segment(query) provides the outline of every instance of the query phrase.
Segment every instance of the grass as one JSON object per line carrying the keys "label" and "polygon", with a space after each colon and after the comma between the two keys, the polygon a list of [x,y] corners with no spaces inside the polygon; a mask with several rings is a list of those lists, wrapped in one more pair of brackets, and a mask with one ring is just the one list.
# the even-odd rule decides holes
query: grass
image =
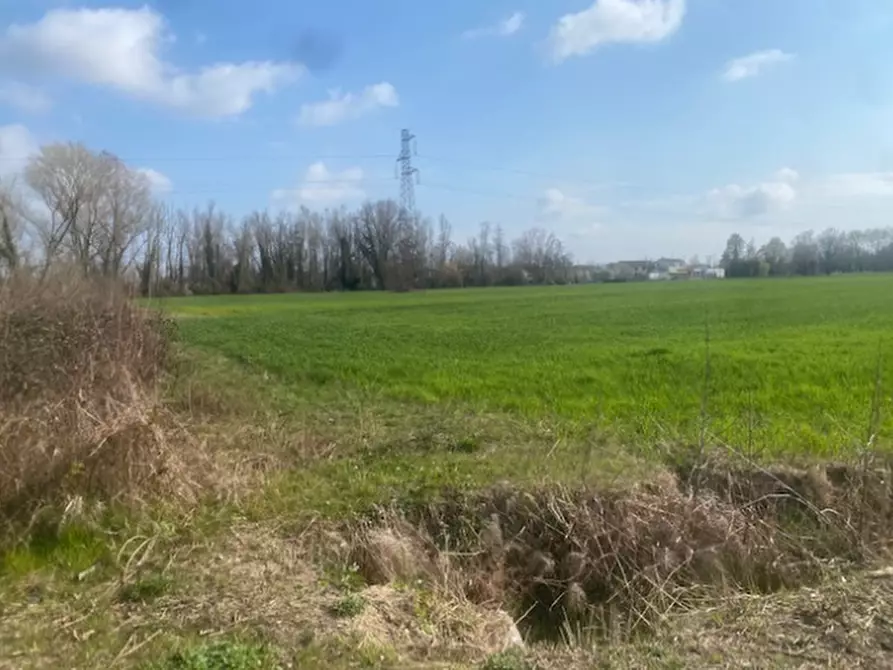
{"label": "grass", "polygon": [[[865,442],[880,355],[883,379],[893,374],[890,334],[893,323],[893,277],[878,275],[742,282],[702,282],[443,291],[418,294],[290,295],[173,299],[164,306],[180,318],[179,328],[185,344],[227,357],[286,390],[294,407],[339,406],[353,395],[397,404],[403,413],[424,406],[509,417],[529,425],[545,421],[568,433],[598,430],[640,450],[662,443],[693,443],[699,440],[706,387],[709,428],[716,441],[771,457],[801,454],[836,456]],[[456,452],[474,452],[478,441],[468,435],[456,443]],[[885,412],[880,433],[889,433],[893,414]],[[709,379],[704,374],[709,330]]]}
{"label": "grass", "polygon": [[487,658],[481,666],[481,670],[534,670],[533,666],[519,651],[507,651],[495,654]]}
{"label": "grass", "polygon": [[332,607],[332,614],[339,618],[350,618],[355,617],[362,613],[366,606],[366,602],[361,595],[352,593],[344,596],[334,603]]}
{"label": "grass", "polygon": [[229,641],[208,645],[195,646],[173,654],[159,664],[154,664],[147,666],[147,670],[269,670],[280,666],[275,662],[269,650],[259,645]]}
{"label": "grass", "polygon": [[[173,299],[163,304],[177,319],[180,339],[175,374],[166,376],[157,412],[140,414],[164,441],[157,453],[163,485],[127,499],[100,496],[63,521],[43,510],[0,554],[0,667],[127,667],[160,670],[279,668],[417,668],[748,667],[772,657],[778,667],[798,667],[805,653],[835,661],[828,667],[853,667],[882,658],[892,642],[879,622],[889,621],[893,579],[825,564],[803,558],[852,538],[825,528],[813,539],[788,534],[800,527],[773,525],[788,507],[749,515],[750,501],[786,498],[788,492],[755,479],[742,506],[677,489],[666,461],[685,462],[701,443],[743,451],[754,460],[796,462],[860,455],[885,444],[891,420],[884,384],[890,376],[893,276],[860,276],[786,280],[464,290],[406,294],[280,295]],[[529,637],[526,651],[503,651],[504,619],[535,618],[557,602],[551,635]],[[875,507],[882,517],[889,494],[864,484],[862,492],[836,480],[828,502],[839,512]],[[572,612],[583,602],[610,602],[604,622],[586,615],[558,622],[560,612]],[[736,588],[754,568],[792,588]],[[614,609],[650,622],[640,637]],[[800,492],[798,469],[784,480]],[[677,564],[690,548],[703,553]],[[827,642],[828,619],[839,633]]]}

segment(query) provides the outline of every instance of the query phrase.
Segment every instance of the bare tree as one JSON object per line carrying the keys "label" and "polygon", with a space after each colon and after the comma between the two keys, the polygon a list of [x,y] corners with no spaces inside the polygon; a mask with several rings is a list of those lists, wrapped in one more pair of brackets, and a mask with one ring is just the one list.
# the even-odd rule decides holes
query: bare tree
{"label": "bare tree", "polygon": [[22,221],[22,205],[18,197],[14,182],[6,183],[0,182],[0,274],[2,274],[4,266],[8,272],[16,271],[20,260],[20,241],[23,228]]}
{"label": "bare tree", "polygon": [[144,238],[144,251],[139,267],[140,291],[142,295],[149,296],[158,294],[158,289],[162,276],[162,257],[163,237],[168,227],[168,212],[166,208],[160,205],[156,205],[147,217],[146,232]]}
{"label": "bare tree", "polygon": [[360,280],[356,259],[353,228],[349,219],[342,210],[327,211],[329,241],[331,252],[331,261],[338,286],[343,290],[353,290],[358,288]]}
{"label": "bare tree", "polygon": [[99,226],[94,242],[101,272],[104,276],[117,277],[127,265],[127,253],[134,241],[146,232],[153,223],[157,224],[160,212],[153,202],[149,180],[144,174],[130,169],[116,157],[104,152],[95,161],[97,177],[101,177],[102,182],[93,186],[93,194],[96,201],[95,206],[100,212]]}
{"label": "bare tree", "polygon": [[453,249],[453,244],[451,239],[452,233],[452,228],[450,222],[445,216],[441,214],[438,224],[438,233],[434,254],[438,285],[443,286],[447,284],[445,274],[447,270],[447,262],[451,257]]}
{"label": "bare tree", "polygon": [[251,228],[251,218],[245,218],[234,241],[235,259],[234,273],[231,282],[231,292],[237,293],[248,292],[253,288],[253,282],[254,269],[252,260],[255,246]]}
{"label": "bare tree", "polygon": [[40,213],[31,217],[43,247],[44,273],[61,252],[67,249],[85,274],[96,271],[108,276],[118,276],[128,263],[127,253],[134,241],[146,232],[152,219],[154,206],[147,177],[127,167],[120,159],[106,152],[96,154],[81,144],[47,144],[30,160],[25,169],[25,181],[43,205]]}
{"label": "bare tree", "polygon": [[[28,163],[24,173],[26,183],[39,198],[46,210],[34,216],[33,223],[43,247],[44,275],[60,252],[90,199],[94,186],[93,155],[83,144],[70,143],[44,145]],[[75,245],[75,254],[82,257],[86,253],[82,247],[84,242],[79,235]]]}
{"label": "bare tree", "polygon": [[366,203],[361,207],[356,220],[356,243],[359,251],[369,265],[379,287],[383,289],[390,288],[391,261],[400,240],[401,225],[400,208],[394,200],[381,200],[374,203]]}
{"label": "bare tree", "polygon": [[504,232],[501,225],[497,225],[495,232],[494,247],[495,260],[497,269],[500,270],[507,265],[509,253],[505,241]]}
{"label": "bare tree", "polygon": [[[148,179],[110,153],[94,153],[81,144],[54,144],[43,147],[26,167],[25,182],[40,204],[27,218],[30,233],[39,244],[45,272],[55,259],[65,256],[85,272],[136,280],[143,293],[201,293],[297,290],[366,289],[399,289],[508,283],[567,281],[570,258],[554,235],[538,229],[527,231],[514,244],[514,260],[502,228],[485,223],[465,247],[453,245],[449,220],[441,216],[436,234],[429,219],[402,211],[393,199],[366,203],[353,213],[345,210],[315,212],[303,207],[297,212],[284,212],[273,219],[265,212],[254,212],[237,226],[213,205],[191,211],[164,212],[154,204]],[[22,218],[8,197],[0,203],[0,265],[11,268],[21,260]]]}

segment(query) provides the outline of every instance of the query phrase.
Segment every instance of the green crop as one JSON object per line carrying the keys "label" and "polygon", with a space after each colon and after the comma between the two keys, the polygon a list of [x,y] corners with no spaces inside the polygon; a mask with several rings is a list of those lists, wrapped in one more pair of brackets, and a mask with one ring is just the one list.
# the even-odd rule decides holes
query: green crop
{"label": "green crop", "polygon": [[544,419],[609,431],[631,443],[695,442],[707,433],[711,441],[773,453],[796,451],[830,455],[866,442],[871,432],[891,433],[890,394],[875,394],[893,375],[893,275],[866,275],[801,279],[687,282],[438,291],[402,294],[372,293],[352,294],[245,296],[174,299],[164,305],[180,318],[180,333],[187,344],[216,352],[266,374],[309,398],[356,388],[404,403],[463,405],[480,412],[506,413],[533,422]]}

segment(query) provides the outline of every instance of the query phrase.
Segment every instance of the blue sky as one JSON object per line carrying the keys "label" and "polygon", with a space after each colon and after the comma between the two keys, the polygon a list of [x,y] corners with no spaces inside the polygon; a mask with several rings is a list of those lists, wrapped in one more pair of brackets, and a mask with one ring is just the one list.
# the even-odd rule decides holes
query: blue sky
{"label": "blue sky", "polygon": [[160,197],[179,205],[201,205],[212,199],[236,216],[257,208],[351,206],[364,198],[397,196],[394,166],[402,127],[418,135],[418,206],[426,215],[450,217],[460,242],[484,221],[502,224],[509,235],[536,224],[558,233],[579,261],[667,255],[718,255],[731,231],[763,241],[776,234],[788,239],[803,229],[871,227],[893,223],[893,3],[877,0],[525,0],[410,2],[406,0],[331,0],[327,2],[167,0],[110,3],[42,0],[0,0],[0,174],[10,177],[42,142],[73,140],[114,152],[136,168],[150,170]]}

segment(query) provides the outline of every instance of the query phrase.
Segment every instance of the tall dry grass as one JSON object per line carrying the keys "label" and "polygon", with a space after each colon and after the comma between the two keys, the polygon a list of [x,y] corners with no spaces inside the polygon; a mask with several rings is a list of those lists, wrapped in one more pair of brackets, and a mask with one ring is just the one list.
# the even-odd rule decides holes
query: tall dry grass
{"label": "tall dry grass", "polygon": [[692,491],[689,473],[666,472],[649,483],[623,490],[600,490],[559,486],[524,488],[505,485],[486,490],[447,493],[435,501],[381,508],[367,518],[347,523],[343,531],[345,556],[334,559],[355,566],[369,584],[426,580],[480,604],[507,608],[518,615],[529,634],[548,638],[583,631],[599,637],[649,632],[669,614],[744,592],[764,593],[818,583],[829,572],[888,560],[893,527],[893,470],[888,463],[876,461],[867,468],[835,463],[799,471],[792,467],[750,468],[719,460],[701,468],[698,495]]}
{"label": "tall dry grass", "polygon": [[139,308],[122,285],[82,279],[76,275],[58,274],[39,282],[26,276],[13,277],[0,285],[0,522],[31,516],[37,508],[79,496],[111,501],[140,497],[152,488],[176,486],[180,474],[170,470],[190,445],[176,443],[186,436],[164,411],[159,401],[158,384],[169,358],[171,325],[162,315]]}

